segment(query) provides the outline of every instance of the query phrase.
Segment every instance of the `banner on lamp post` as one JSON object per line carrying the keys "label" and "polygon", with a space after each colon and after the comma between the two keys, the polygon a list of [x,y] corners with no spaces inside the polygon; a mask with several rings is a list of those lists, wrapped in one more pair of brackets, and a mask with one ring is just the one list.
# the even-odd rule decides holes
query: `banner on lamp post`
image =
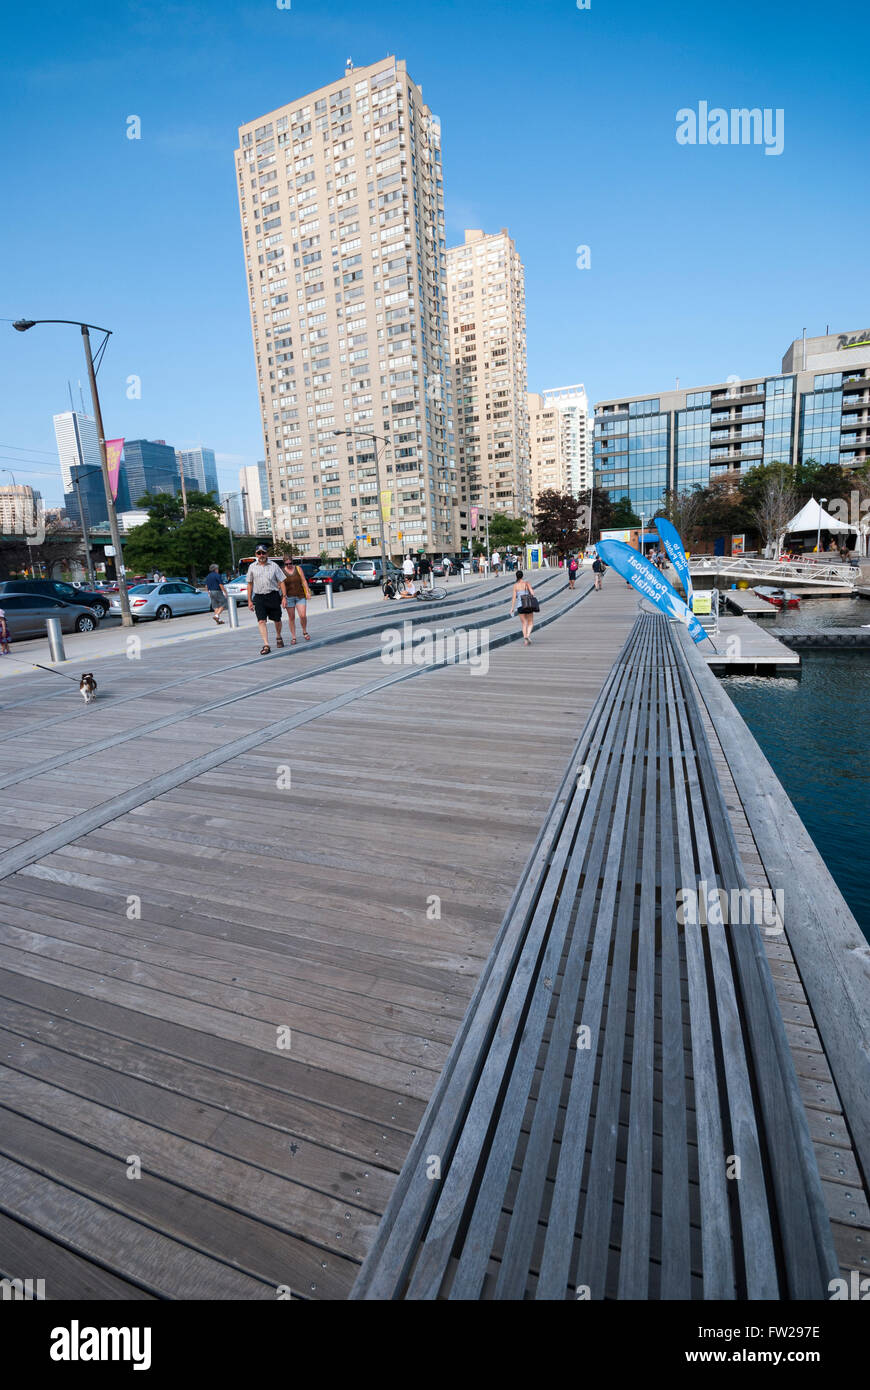
{"label": "banner on lamp post", "polygon": [[123,439],[106,440],[105,444],[109,479],[113,501],[117,500],[121,456],[125,440]]}
{"label": "banner on lamp post", "polygon": [[470,527],[471,531],[475,531],[477,527],[479,515],[479,508],[472,506],[470,509]]}
{"label": "banner on lamp post", "polygon": [[682,540],[677,530],[669,520],[663,517],[656,517],[654,523],[667,555],[677,574],[683,586],[687,603],[691,607],[693,590],[689,565]]}
{"label": "banner on lamp post", "polygon": [[622,541],[598,541],[596,549],[600,559],[624,578],[644,597],[665,614],[684,622],[695,644],[709,636],[673,587],[644,556]]}
{"label": "banner on lamp post", "polygon": [[389,489],[383,489],[380,494],[380,503],[382,520],[386,524],[390,523],[392,504],[392,491]]}

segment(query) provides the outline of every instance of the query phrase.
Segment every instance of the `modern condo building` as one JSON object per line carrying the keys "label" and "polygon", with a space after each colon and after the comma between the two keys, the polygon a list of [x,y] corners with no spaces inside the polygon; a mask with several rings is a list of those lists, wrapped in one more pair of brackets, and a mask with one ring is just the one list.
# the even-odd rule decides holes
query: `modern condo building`
{"label": "modern condo building", "polygon": [[479,230],[466,230],[464,244],[447,250],[447,268],[452,356],[462,501],[518,517],[531,516],[531,493],[524,269],[511,237],[505,229],[490,236]]}
{"label": "modern condo building", "polygon": [[736,378],[707,387],[598,402],[595,408],[595,485],[608,490],[614,500],[628,494],[635,511],[650,512],[660,503],[664,489],[689,490],[727,472],[776,461],[793,463],[810,460],[856,466],[870,459],[870,330],[794,340],[782,360],[781,373],[744,379]]}
{"label": "modern condo building", "polygon": [[[378,554],[381,517],[386,517],[389,549],[455,550],[458,543],[458,503],[446,321],[446,258],[440,128],[402,61],[389,57],[362,69],[348,64],[343,76],[240,127],[236,166],[244,254],[265,447],[268,493],[261,501],[273,514],[276,536],[301,551],[339,556],[354,537],[361,557]],[[378,496],[376,464],[379,460],[382,497]]]}

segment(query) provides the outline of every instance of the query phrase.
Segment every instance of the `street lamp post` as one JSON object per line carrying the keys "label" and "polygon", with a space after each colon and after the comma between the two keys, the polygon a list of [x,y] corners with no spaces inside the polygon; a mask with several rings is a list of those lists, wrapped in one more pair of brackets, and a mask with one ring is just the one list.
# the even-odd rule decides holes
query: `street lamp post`
{"label": "street lamp post", "polygon": [[[235,565],[232,518],[229,507],[225,506],[226,517],[231,549],[231,567],[234,572]],[[242,488],[240,492],[236,492],[222,495],[222,499],[226,504],[232,499],[236,497],[240,497],[244,499],[247,495],[247,489]]]}
{"label": "street lamp post", "polygon": [[85,354],[101,457],[101,463],[111,538],[115,556],[122,626],[132,626],[121,539],[109,474],[105,438],[96,378],[96,370],[91,350],[89,327],[106,335],[97,356],[101,359],[112,331],[76,321],[60,320],[44,320],[34,321],[22,319],[13,323],[13,328],[22,333],[39,324],[68,324],[80,328]]}
{"label": "street lamp post", "polygon": [[[386,580],[388,573],[388,565],[385,534],[386,528],[383,512],[380,466],[380,456],[390,444],[390,438],[377,435],[369,431],[359,431],[348,429],[337,429],[332,432],[337,436],[342,435],[352,438],[360,437],[369,438],[375,443],[375,467],[380,525],[380,545],[382,564],[382,582]],[[380,452],[377,447],[378,442],[382,443],[384,447]]]}
{"label": "street lamp post", "polygon": [[817,530],[817,539],[816,554],[820,554],[820,540],[821,518],[821,507],[827,502],[828,498],[821,498],[819,502],[820,511],[819,512]]}

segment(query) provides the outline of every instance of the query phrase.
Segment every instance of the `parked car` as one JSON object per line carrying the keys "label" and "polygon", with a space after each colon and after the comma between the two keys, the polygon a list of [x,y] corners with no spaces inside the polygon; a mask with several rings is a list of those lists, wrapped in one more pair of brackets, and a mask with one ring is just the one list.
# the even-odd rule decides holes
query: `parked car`
{"label": "parked car", "polygon": [[[378,557],[354,562],[350,571],[359,578],[364,584],[371,585],[379,583],[381,579],[382,562]],[[400,575],[401,571],[388,560],[387,567],[387,574],[395,577]]]}
{"label": "parked car", "polygon": [[[131,615],[134,622],[145,619],[167,620],[172,617],[210,611],[210,599],[208,594],[183,581],[178,580],[161,583],[145,583],[132,586],[128,591]],[[112,597],[111,602],[111,613],[121,614],[120,597]]]}
{"label": "parked car", "polygon": [[104,617],[109,611],[109,600],[106,594],[85,588],[78,588],[71,584],[58,580],[10,580],[0,582],[0,593],[33,593],[55,598],[68,602],[89,607],[97,611],[100,618]]}
{"label": "parked car", "polygon": [[3,592],[0,596],[0,607],[4,610],[10,636],[15,639],[46,635],[45,619],[49,617],[56,617],[60,619],[62,631],[66,633],[94,631],[99,627],[100,617],[96,609],[88,605],[71,603],[42,594],[30,592],[23,593]]}
{"label": "parked car", "polygon": [[241,604],[247,605],[247,579],[245,574],[234,579],[225,582],[225,587],[228,595],[234,596],[237,602]]}
{"label": "parked car", "polygon": [[444,577],[445,571],[445,558],[450,558],[450,575],[456,575],[460,568],[460,562],[451,557],[443,557],[432,560],[432,573],[436,576]]}
{"label": "parked car", "polygon": [[345,567],[331,567],[327,566],[320,568],[308,582],[312,593],[323,593],[325,589],[325,581],[331,578],[333,592],[340,592],[345,589],[358,589],[364,587],[364,581],[357,575]]}

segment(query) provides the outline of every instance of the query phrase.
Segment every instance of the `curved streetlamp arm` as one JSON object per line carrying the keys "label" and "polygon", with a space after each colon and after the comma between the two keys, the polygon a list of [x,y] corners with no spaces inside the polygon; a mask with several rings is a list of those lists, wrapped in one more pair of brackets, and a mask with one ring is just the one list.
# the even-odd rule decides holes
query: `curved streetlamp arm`
{"label": "curved streetlamp arm", "polygon": [[13,322],[13,327],[19,331],[27,331],[32,327],[41,324],[64,324],[78,327],[83,330],[90,329],[104,333],[111,337],[112,331],[102,327],[73,320],[30,320],[23,319]]}

